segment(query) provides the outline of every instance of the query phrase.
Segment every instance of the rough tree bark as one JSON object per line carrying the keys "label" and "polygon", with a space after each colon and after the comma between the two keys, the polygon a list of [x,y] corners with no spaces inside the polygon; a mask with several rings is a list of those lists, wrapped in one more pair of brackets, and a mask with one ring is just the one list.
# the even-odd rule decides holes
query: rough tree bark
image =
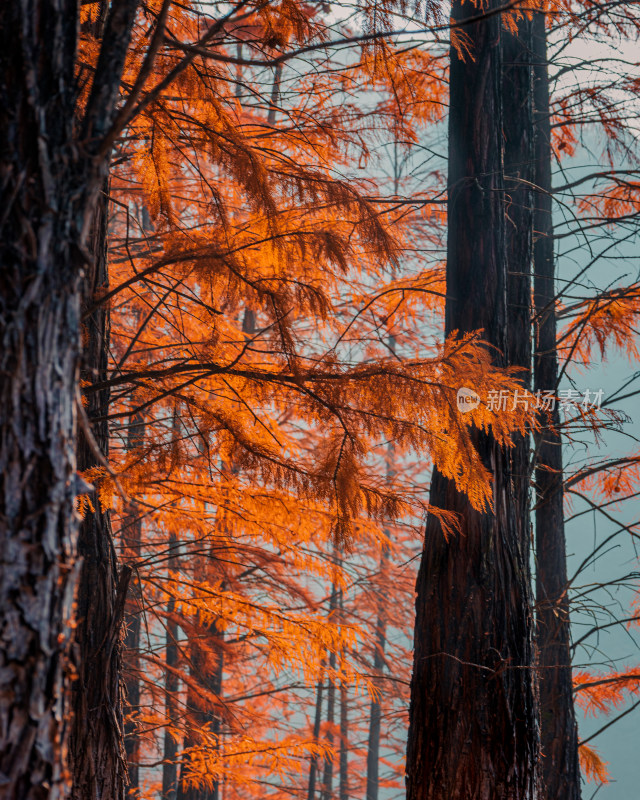
{"label": "rough tree bark", "polygon": [[[0,4],[0,379],[0,550],[2,561],[0,585],[0,779],[4,796],[25,800],[66,797],[70,790],[69,751],[72,771],[79,763],[71,734],[72,699],[70,695],[73,672],[70,660],[73,601],[79,579],[78,542],[80,519],[75,510],[76,495],[88,489],[77,473],[77,407],[81,305],[96,275],[96,262],[90,250],[96,203],[105,180],[107,158],[98,154],[98,145],[113,119],[123,65],[138,0],[115,1],[105,23],[102,51],[82,120],[78,120],[75,71],[78,0],[15,0]],[[107,741],[119,724],[111,718],[98,738]],[[112,689],[111,676],[105,675],[104,685]],[[80,646],[81,660],[88,653]]]}
{"label": "rough tree bark", "polygon": [[73,78],[76,21],[73,4],[12,2],[0,7],[0,555],[0,779],[3,796],[26,800],[64,797],[69,786],[64,767],[69,727],[71,670],[69,660],[72,607],[77,576],[76,543],[79,519],[74,509],[76,491],[75,400],[78,372],[82,261],[75,229],[76,204],[68,199],[76,187],[68,163],[74,105]]}
{"label": "rough tree bark", "polygon": [[[536,636],[539,662],[542,754],[541,767],[542,784],[540,797],[546,800],[580,800],[581,795],[577,729],[573,700],[568,589],[563,506],[563,461],[558,409],[554,408],[550,419],[543,413],[540,420],[544,428],[537,442],[537,465],[535,475],[537,502],[535,510],[536,532],[536,587],[537,621]],[[534,301],[536,316],[536,336],[534,366],[535,389],[555,390],[558,380],[558,362],[556,344],[555,286],[551,182],[551,139],[545,17],[543,13],[534,13],[535,133],[535,185]]]}
{"label": "rough tree bark", "polygon": [[[532,626],[528,578],[527,534],[523,529],[522,481],[513,478],[526,472],[526,464],[513,463],[517,456],[500,449],[491,435],[477,431],[473,442],[494,478],[494,513],[477,513],[449,480],[434,470],[429,502],[460,515],[460,532],[447,540],[436,518],[429,516],[417,586],[414,670],[412,678],[407,767],[407,800],[530,800],[535,794],[538,741],[531,633]],[[507,241],[504,184],[502,22],[497,12],[463,26],[474,58],[461,59],[452,47],[450,81],[448,237],[446,332],[484,329],[485,340],[497,349],[497,362],[505,364],[512,351],[508,333],[511,283],[507,275]],[[480,14],[476,4],[455,1],[451,12],[454,20],[461,21]],[[495,11],[500,2],[491,2],[482,11]],[[531,124],[525,115],[520,124]]]}

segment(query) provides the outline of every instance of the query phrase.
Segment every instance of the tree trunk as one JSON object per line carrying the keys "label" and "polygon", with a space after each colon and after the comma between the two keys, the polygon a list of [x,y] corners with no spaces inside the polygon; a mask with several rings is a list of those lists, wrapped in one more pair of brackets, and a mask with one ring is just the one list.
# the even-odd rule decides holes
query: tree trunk
{"label": "tree trunk", "polygon": [[[66,759],[71,709],[70,621],[78,573],[76,551],[79,517],[74,508],[77,489],[75,439],[76,423],[75,396],[78,374],[82,261],[74,245],[74,216],[79,210],[69,198],[73,180],[61,163],[68,159],[74,103],[72,91],[76,20],[74,9],[63,3],[25,9],[26,3],[10,2],[0,6],[0,551],[0,783],[3,797],[31,800],[66,797],[69,787]],[[43,27],[49,34],[40,39]]]}
{"label": "tree trunk", "polygon": [[[79,529],[78,550],[82,563],[77,602],[78,624],[75,631],[77,680],[73,684],[74,720],[70,751],[73,774],[73,797],[82,800],[86,798],[122,798],[127,780],[126,755],[123,745],[123,726],[121,672],[122,668],[121,637],[125,600],[130,574],[130,568],[123,568],[119,580],[109,514],[93,496],[94,511],[86,514]],[[92,429],[82,431],[78,445],[78,465],[80,470],[101,466],[101,459],[109,456],[109,434],[107,418],[109,407],[109,390],[87,393],[86,417]],[[100,306],[85,320],[82,374],[85,389],[93,383],[105,382],[108,373],[109,321],[108,307]],[[93,268],[87,268],[85,304],[89,306],[108,288],[107,250],[108,197],[105,190],[97,207],[92,246]]]}
{"label": "tree trunk", "polygon": [[[322,710],[324,683],[322,675],[318,682],[316,692],[316,700],[313,733],[313,741],[315,745],[319,742],[320,731],[322,715]],[[316,755],[312,755],[310,763],[307,797],[307,800],[314,800],[318,766],[318,759]]]}
{"label": "tree trunk", "polygon": [[[333,728],[335,716],[335,685],[334,676],[336,665],[336,653],[332,651],[329,656],[329,674],[327,688],[327,732],[326,737],[327,743],[331,749],[334,743],[334,737]],[[333,789],[333,754],[332,752],[325,758],[323,771],[321,800],[331,800]],[[330,619],[337,609],[338,594],[335,583],[332,586],[332,591],[330,599],[329,615]]]}
{"label": "tree trunk", "polygon": [[[507,275],[507,325],[506,364],[522,367],[522,385],[528,390],[531,384],[532,340],[532,300],[534,144],[533,101],[532,22],[526,16],[517,22],[517,31],[502,30],[503,77],[502,82],[503,110],[505,194],[505,240]],[[510,452],[513,499],[519,504],[515,510],[521,534],[521,546],[526,557],[527,585],[531,584],[529,551],[531,543],[530,472],[530,437],[515,434],[513,447]]]}
{"label": "tree trunk", "polygon": [[343,680],[340,687],[340,764],[339,787],[339,800],[348,800],[349,796],[348,755],[348,704],[347,687]]}
{"label": "tree trunk", "polygon": [[[218,647],[218,661],[215,673],[207,674],[207,655],[202,644],[195,638],[190,643],[189,650],[190,654],[191,674],[206,687],[208,691],[218,696],[222,693],[223,668],[224,658],[222,647]],[[187,693],[187,710],[191,716],[191,720],[202,727],[207,726],[215,735],[220,733],[220,718],[218,713],[202,709],[202,700],[190,686]],[[216,779],[211,788],[203,787],[187,786],[184,777],[188,767],[188,761],[183,761],[182,766],[183,773],[177,791],[177,800],[218,800],[219,788],[219,783]],[[222,635],[214,622],[206,630],[206,635],[210,645],[211,641],[220,640]],[[199,743],[194,737],[190,737],[185,743],[185,747],[193,746]]]}
{"label": "tree trunk", "polygon": [[[168,615],[166,633],[166,663],[168,667],[165,680],[166,714],[167,720],[171,725],[175,725],[178,711],[176,699],[179,688],[179,679],[173,668],[177,667],[178,659],[178,626],[171,618],[175,610],[175,600],[171,598],[168,604]],[[162,779],[162,800],[175,800],[177,791],[177,743],[169,732],[165,729],[164,738],[164,745]],[[172,533],[169,540],[170,556],[168,560],[169,570],[177,570],[178,555],[177,550],[178,545],[176,536]]]}
{"label": "tree trunk", "polygon": [[[537,645],[539,662],[542,754],[541,770],[542,780],[541,799],[579,800],[581,796],[577,729],[573,700],[568,589],[563,508],[563,467],[559,412],[555,407],[550,419],[542,413],[541,420],[544,429],[537,443],[537,463],[535,475],[537,502],[535,513],[536,529],[536,559]],[[558,362],[556,344],[553,227],[552,216],[549,87],[546,46],[545,15],[534,13],[534,26],[536,155],[535,193],[534,298],[536,317],[536,352],[534,362],[535,389],[555,391],[558,379]]]}
{"label": "tree trunk", "polygon": [[[381,723],[381,703],[375,696],[371,701],[367,755],[367,769],[366,800],[378,800],[379,784],[379,758]],[[373,665],[373,672],[375,676],[380,675],[384,666],[384,654],[386,642],[386,613],[384,599],[379,596],[376,622]],[[385,543],[382,548],[380,560],[380,571],[381,577],[386,571],[389,549]]]}
{"label": "tree trunk", "polygon": [[[476,431],[473,442],[494,479],[494,513],[477,513],[453,484],[434,469],[429,502],[460,515],[460,533],[446,539],[436,517],[429,516],[417,586],[414,670],[412,678],[407,767],[407,800],[528,800],[534,797],[538,742],[532,648],[527,537],[523,527],[522,481],[512,478],[527,472],[527,465],[514,463],[516,456],[499,448],[491,435]],[[509,341],[511,283],[507,275],[507,241],[504,190],[501,16],[495,13],[463,27],[474,57],[462,61],[452,47],[450,81],[448,239],[446,332],[484,329],[484,338],[498,350],[497,362],[504,364],[515,348]],[[477,5],[454,2],[453,20],[462,20],[479,14]],[[483,11],[491,11],[500,5],[495,0]]]}
{"label": "tree trunk", "polygon": [[[133,572],[129,587],[128,608],[124,646],[125,688],[125,708],[124,739],[129,779],[128,794],[135,796],[139,787],[139,741],[138,725],[134,718],[140,707],[140,642],[141,622],[140,617],[142,600],[138,576]],[[121,531],[124,563],[130,566],[134,570],[140,559],[142,538],[142,524],[139,507],[135,502],[130,502],[123,520]],[[138,413],[130,416],[126,450],[130,452],[143,446],[145,432],[145,424],[142,415]]]}
{"label": "tree trunk", "polygon": [[[75,509],[76,495],[89,489],[76,473],[77,459],[86,457],[85,445],[77,446],[76,433],[81,303],[101,282],[100,253],[92,254],[90,236],[100,228],[103,209],[94,214],[108,159],[98,154],[98,142],[113,119],[122,70],[138,0],[113,3],[105,27],[105,39],[83,121],[79,123],[76,112],[76,53],[79,3],[75,0],[15,0],[0,4],[0,260],[0,548],[2,553],[0,679],[0,779],[4,796],[27,800],[68,796],[71,777],[77,787],[92,779],[113,786],[119,781],[117,675],[118,609],[113,592],[114,565],[110,542],[94,540],[108,531],[108,522],[100,511],[81,522]],[[99,648],[88,626],[96,603],[86,596],[86,577],[93,571],[112,592],[99,600],[109,616],[95,619],[103,633]],[[74,623],[73,599],[79,578],[75,656],[78,678],[71,698],[70,634]],[[70,721],[91,694],[90,716]],[[94,554],[106,560],[98,567],[87,563]],[[99,330],[89,347],[101,347]],[[85,559],[80,577],[78,551]],[[107,660],[89,663],[90,656]],[[98,753],[96,743],[107,748]]]}
{"label": "tree trunk", "polygon": [[[367,769],[366,800],[378,800],[379,786],[379,758],[381,723],[381,705],[378,699],[374,697],[371,701],[370,711],[369,732],[367,750]],[[373,672],[376,676],[380,675],[384,666],[384,655],[386,643],[386,627],[387,617],[385,599],[379,589],[374,645]],[[394,442],[388,442],[387,449],[386,477],[390,484],[395,475],[394,456]],[[383,581],[386,574],[389,555],[389,546],[385,543],[381,549],[379,573]],[[399,173],[397,157],[394,161],[395,180],[394,185],[394,191],[396,195],[399,189]],[[389,349],[394,355],[396,351],[396,341],[393,335],[389,333],[388,340]],[[390,530],[384,529],[385,536],[390,537]]]}
{"label": "tree trunk", "polygon": [[347,686],[343,678],[340,684],[340,738],[339,761],[339,800],[349,800],[349,777],[348,773],[349,763],[349,735],[348,712],[348,697]]}

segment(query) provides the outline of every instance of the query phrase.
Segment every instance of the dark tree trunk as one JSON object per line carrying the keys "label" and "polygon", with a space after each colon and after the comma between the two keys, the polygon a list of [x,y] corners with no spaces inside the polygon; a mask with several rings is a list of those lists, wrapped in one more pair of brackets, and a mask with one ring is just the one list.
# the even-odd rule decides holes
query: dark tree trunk
{"label": "dark tree trunk", "polygon": [[[523,480],[513,480],[527,471],[526,464],[515,464],[516,456],[499,448],[491,435],[476,431],[473,442],[494,479],[494,513],[477,513],[451,483],[436,470],[432,478],[430,503],[460,515],[460,532],[447,540],[435,516],[428,517],[423,555],[417,582],[414,671],[412,679],[407,768],[407,800],[529,800],[534,797],[538,741],[532,647],[527,535],[523,527]],[[513,285],[507,274],[508,240],[506,229],[503,144],[502,23],[498,13],[464,26],[474,58],[461,61],[452,47],[450,84],[448,240],[446,332],[484,329],[485,340],[498,349],[497,361],[503,365],[517,348],[510,340],[511,289]],[[453,19],[460,20],[479,14],[475,4],[454,2]],[[500,5],[491,1],[488,11]],[[524,115],[521,125],[531,124]]]}
{"label": "dark tree trunk", "polygon": [[[503,107],[505,211],[505,241],[507,276],[507,326],[506,361],[508,365],[522,367],[522,387],[529,391],[531,384],[532,341],[532,304],[534,147],[533,98],[532,26],[530,19],[524,17],[518,21],[517,32],[502,29],[503,81],[502,85]],[[510,452],[513,495],[523,551],[526,556],[527,584],[531,584],[529,555],[531,542],[530,471],[530,436],[514,435],[514,446]]]}
{"label": "dark tree trunk", "polygon": [[[327,686],[327,730],[326,739],[330,749],[334,743],[333,727],[335,716],[335,688],[334,674],[336,666],[336,652],[331,652],[329,656],[329,676]],[[322,783],[321,800],[331,800],[333,789],[333,754],[330,754],[324,761]],[[333,616],[337,607],[338,595],[335,584],[333,584],[330,600],[329,611],[329,618]]]}
{"label": "dark tree trunk", "polygon": [[[134,500],[127,505],[120,533],[124,563],[133,570],[129,586],[128,606],[126,617],[126,631],[124,641],[125,699],[124,712],[125,716],[124,731],[124,739],[129,779],[128,794],[135,796],[139,787],[139,734],[135,714],[139,712],[141,692],[140,677],[141,614],[142,600],[139,578],[136,572],[136,564],[140,561],[142,537],[142,523],[139,506]],[[138,413],[130,416],[127,443],[128,452],[138,450],[144,445],[145,425],[142,415]]]}
{"label": "dark tree trunk", "polygon": [[[317,685],[313,735],[313,741],[315,745],[319,742],[322,713],[324,682],[322,675]],[[312,755],[310,762],[309,778],[308,783],[307,800],[314,800],[318,766],[318,756]]]}
{"label": "dark tree trunk", "polygon": [[[179,688],[179,678],[175,671],[178,663],[178,625],[173,621],[172,617],[175,611],[175,600],[171,598],[167,606],[168,615],[166,631],[166,660],[167,668],[165,681],[166,715],[168,721],[173,727],[177,722],[177,695]],[[175,800],[177,791],[177,756],[178,750],[176,742],[168,730],[165,729],[162,777],[162,800]],[[171,533],[169,541],[170,556],[168,560],[169,570],[177,570],[178,563],[178,544],[175,535]]]}
{"label": "dark tree trunk", "polygon": [[[536,527],[536,558],[537,644],[539,661],[542,755],[541,765],[542,785],[540,797],[546,800],[578,800],[581,796],[577,728],[573,701],[569,609],[562,488],[563,468],[559,413],[556,407],[551,416],[541,415],[543,430],[537,443],[537,465],[535,475],[537,502],[535,513]],[[544,14],[536,13],[534,19],[536,157],[535,193],[534,298],[536,317],[536,351],[534,363],[535,389],[555,390],[558,379],[556,336],[553,228],[552,218],[549,89]]]}
{"label": "dark tree trunk", "polygon": [[[379,784],[379,758],[381,723],[381,703],[375,696],[371,701],[367,753],[367,769],[366,800],[378,800]],[[386,642],[386,615],[384,598],[380,597],[378,601],[378,606],[375,633],[373,668],[373,673],[376,677],[381,674],[384,666],[384,654]],[[380,561],[380,575],[385,574],[388,557],[388,547],[383,545]]]}
{"label": "dark tree trunk", "polygon": [[348,709],[348,693],[346,683],[342,680],[340,686],[340,738],[339,761],[339,800],[349,800],[349,732]]}
{"label": "dark tree trunk", "polygon": [[[122,798],[127,780],[126,755],[123,746],[123,725],[121,688],[122,648],[121,636],[125,601],[130,572],[128,568],[123,569],[119,579],[109,513],[102,508],[95,495],[92,499],[94,510],[86,514],[80,526],[78,549],[82,564],[77,601],[78,624],[75,633],[75,651],[77,678],[73,685],[74,719],[70,748],[74,798]],[[104,389],[98,392],[88,392],[85,411],[87,425],[80,433],[78,447],[78,466],[81,471],[100,466],[109,453],[109,432],[108,427],[109,391]],[[82,377],[85,390],[93,383],[105,382],[108,369],[109,317],[108,308],[100,306],[85,319],[83,332]],[[86,271],[85,285],[86,289],[85,304],[90,307],[108,287],[107,251],[108,197],[105,190],[98,204],[94,223],[91,252],[94,262]]]}
{"label": "dark tree trunk", "polygon": [[[220,697],[222,690],[224,656],[221,644],[222,635],[214,622],[207,628],[203,634],[206,638],[203,644],[196,637],[191,641],[189,646],[191,674],[210,692]],[[220,715],[214,711],[202,708],[202,700],[190,686],[187,693],[187,708],[192,724],[208,728],[213,734],[219,734],[221,727]],[[218,800],[219,792],[219,782],[214,780],[212,788],[188,786],[185,777],[189,767],[188,760],[182,762],[182,773],[177,792],[177,800]],[[215,645],[216,641],[221,643],[217,646],[218,656],[217,668],[213,674],[208,673],[206,648]],[[192,736],[185,741],[185,747],[193,746],[198,744],[197,738]]]}
{"label": "dark tree trunk", "polygon": [[67,166],[75,97],[72,93],[76,27],[75,2],[43,3],[10,2],[0,5],[0,559],[0,791],[4,797],[25,800],[65,797],[69,789],[65,766],[71,708],[70,625],[77,576],[76,541],[80,519],[74,509],[77,489],[75,432],[76,426],[75,396],[78,376],[82,260],[73,234],[78,207],[68,197],[75,187]]}
{"label": "dark tree trunk", "polygon": [[[108,534],[108,520],[99,510],[81,523],[75,509],[76,495],[88,491],[75,468],[86,466],[87,449],[76,438],[81,304],[100,282],[100,253],[90,253],[105,209],[94,212],[107,167],[106,157],[98,155],[98,143],[113,118],[125,56],[138,0],[114,2],[105,25],[105,37],[83,123],[76,118],[76,49],[78,0],[14,0],[0,4],[0,511],[0,550],[3,562],[0,589],[0,777],[4,796],[25,800],[66,797],[71,779],[79,788],[87,779],[117,783],[120,775],[116,661],[118,636],[114,583],[115,569],[110,541],[94,540]],[[106,593],[99,608],[86,596],[86,575],[98,573]],[[73,669],[70,656],[76,586],[78,595],[75,659],[79,676],[71,698]],[[97,622],[106,635],[96,650],[94,637],[86,635],[92,611],[106,612]],[[71,719],[94,690],[105,702],[99,710],[87,703],[92,718]],[[88,563],[93,556],[106,559],[100,567]],[[80,577],[78,550],[85,559]],[[103,743],[111,755],[94,749]],[[99,330],[93,344],[100,349]],[[90,662],[91,655],[107,661]],[[90,727],[105,724],[104,731]]]}

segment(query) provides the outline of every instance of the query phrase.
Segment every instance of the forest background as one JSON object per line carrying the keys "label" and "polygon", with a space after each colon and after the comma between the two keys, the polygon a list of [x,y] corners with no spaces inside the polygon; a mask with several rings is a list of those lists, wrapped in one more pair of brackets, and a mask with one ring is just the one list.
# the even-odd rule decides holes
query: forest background
{"label": "forest background", "polygon": [[[71,259],[82,278],[82,398],[76,405],[78,477],[58,512],[70,520],[69,503],[77,504],[81,563],[67,552],[77,604],[60,606],[61,622],[75,617],[75,633],[53,648],[61,696],[75,709],[74,722],[58,735],[68,741],[77,797],[111,782],[123,784],[126,760],[132,796],[198,798],[269,796],[375,797],[402,794],[415,575],[433,462],[480,508],[490,501],[490,481],[469,445],[469,427],[490,424],[498,438],[536,422],[528,413],[493,414],[484,405],[467,420],[457,412],[456,389],[470,384],[482,395],[519,386],[515,375],[493,367],[488,352],[473,336],[441,341],[444,286],[448,26],[446,10],[289,4],[82,3],[73,113],[81,154],[65,150],[67,161],[82,163],[85,144],[93,163],[76,194],[92,211]],[[618,18],[617,5],[566,4],[547,9],[552,67],[564,76],[553,84],[555,182],[571,184],[555,204],[559,287],[580,275],[580,291],[561,294],[561,354],[570,357],[578,389],[627,383],[621,352],[637,367],[636,169],[637,85],[635,6]],[[615,716],[638,687],[633,632],[636,580],[634,539],[637,456],[627,441],[637,433],[611,401],[599,420],[579,418],[563,429],[569,441],[566,486],[588,492],[567,508],[578,537],[569,574],[624,520],[626,544],[595,563],[586,591],[574,587],[574,637],[603,635],[598,648],[580,649],[577,663],[601,685],[583,691],[594,709]],[[634,760],[612,764],[628,717],[601,735],[613,777],[622,777]],[[597,783],[607,777],[596,751],[582,756],[585,773]],[[24,199],[22,242],[36,224]],[[583,509],[599,521],[585,544]],[[599,363],[601,349],[616,359],[591,372],[574,372]],[[601,63],[592,58],[593,38],[605,45]],[[633,408],[633,384],[627,385],[623,410]],[[454,536],[453,520],[430,508]],[[582,439],[602,435],[600,451]],[[526,11],[508,9],[505,25]],[[608,721],[599,716],[583,739]],[[39,739],[37,760],[50,758]],[[118,750],[122,723],[126,752]],[[462,33],[454,45],[466,52]]]}

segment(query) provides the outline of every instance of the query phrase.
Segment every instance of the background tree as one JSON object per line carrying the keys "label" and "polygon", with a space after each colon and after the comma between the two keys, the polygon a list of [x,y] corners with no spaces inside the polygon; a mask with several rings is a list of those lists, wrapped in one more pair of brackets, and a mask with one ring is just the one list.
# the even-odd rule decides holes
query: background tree
{"label": "background tree", "polygon": [[[407,759],[407,792],[410,800],[500,796],[512,798],[534,797],[538,751],[526,527],[526,481],[517,479],[528,471],[522,447],[511,455],[498,443],[495,424],[490,431],[478,428],[473,443],[493,481],[492,507],[476,507],[444,476],[434,469],[429,503],[457,515],[458,531],[448,536],[435,516],[428,517],[424,548],[417,584],[415,646]],[[510,166],[523,162],[513,156],[523,140],[530,146],[530,100],[527,96],[527,60],[523,61],[524,78],[516,74],[515,33],[508,38],[511,66],[507,77],[504,72],[503,18],[491,4],[481,15],[474,6],[453,6],[453,22],[461,27],[460,39],[455,29],[450,59],[447,289],[445,332],[482,330],[499,363],[528,369],[528,360],[508,363],[523,328],[515,320],[524,313],[510,292],[521,285],[517,275],[508,275],[503,136],[506,91],[522,86],[525,94],[515,93],[519,119],[509,116]],[[530,242],[530,219],[519,217],[523,242]],[[528,273],[531,253],[520,254],[520,272]]]}

